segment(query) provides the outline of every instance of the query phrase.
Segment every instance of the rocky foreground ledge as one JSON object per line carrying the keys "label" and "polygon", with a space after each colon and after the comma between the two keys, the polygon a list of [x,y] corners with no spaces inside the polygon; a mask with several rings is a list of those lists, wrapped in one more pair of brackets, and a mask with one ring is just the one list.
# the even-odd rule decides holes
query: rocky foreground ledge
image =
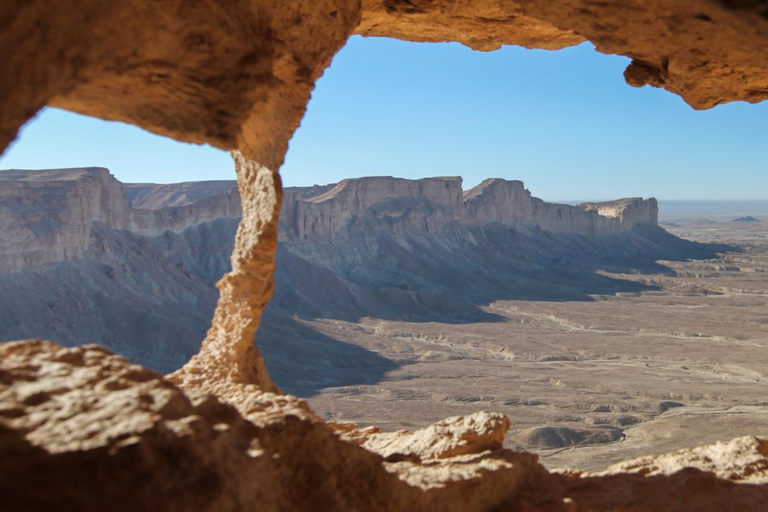
{"label": "rocky foreground ledge", "polygon": [[0,489],[4,510],[15,511],[137,511],[359,510],[378,511],[427,510],[621,511],[658,510],[701,511],[764,510],[768,499],[768,441],[747,437],[724,443],[626,462],[599,474],[547,472],[532,454],[514,452],[500,448],[510,421],[503,415],[482,412],[466,417],[455,417],[415,432],[382,433],[374,428],[359,430],[350,425],[325,424],[296,398],[251,389],[248,399],[228,406],[204,391],[184,390],[163,377],[94,345],[68,349],[47,341],[31,340],[0,345]]}

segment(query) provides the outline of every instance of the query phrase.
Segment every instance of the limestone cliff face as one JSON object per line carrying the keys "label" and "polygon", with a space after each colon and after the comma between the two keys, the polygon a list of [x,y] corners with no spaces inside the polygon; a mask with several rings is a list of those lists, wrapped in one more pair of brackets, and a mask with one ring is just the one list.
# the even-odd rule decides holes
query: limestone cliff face
{"label": "limestone cliff face", "polygon": [[621,199],[604,203],[583,203],[576,206],[548,203],[531,195],[521,181],[510,181],[499,179],[488,179],[464,194],[465,220],[469,225],[482,225],[494,222],[505,224],[525,224],[536,225],[547,231],[562,233],[572,233],[590,236],[600,236],[617,234],[630,229],[636,225],[657,225],[658,217],[658,204],[655,198],[644,200],[640,198]]}
{"label": "limestone cliff face", "polygon": [[438,209],[448,211],[448,219],[437,216],[426,216],[408,225],[403,225],[401,229],[414,228],[419,230],[434,231],[441,229],[446,221],[461,213],[461,178],[431,178],[419,180],[410,180],[388,177],[375,177],[344,180],[325,193],[312,197],[302,197],[297,194],[285,195],[284,202],[285,221],[282,225],[287,237],[301,240],[338,237],[353,228],[353,222],[367,216],[379,217],[386,216],[392,219],[401,218],[418,203],[423,206],[428,204]]}
{"label": "limestone cliff face", "polygon": [[640,223],[650,223],[657,224],[658,220],[658,204],[655,198],[644,200],[641,198],[628,198],[619,200],[606,202],[582,203],[576,206],[588,211],[594,211],[604,217],[618,219],[622,226],[629,226]]}
{"label": "limestone cliff face", "polygon": [[[235,181],[188,183],[169,185],[125,185],[114,178],[106,168],[83,168],[42,170],[9,170],[0,172],[0,228],[4,235],[4,242],[0,248],[0,269],[4,273],[38,269],[57,262],[80,260],[91,242],[92,222],[97,221],[115,230],[129,230],[137,234],[153,236],[169,231],[179,233],[190,227],[222,218],[238,218],[243,214],[240,198]],[[141,208],[131,208],[135,204]]]}
{"label": "limestone cliff face", "polygon": [[0,172],[0,229],[3,234],[3,243],[0,247],[0,261],[4,272],[38,268],[54,262],[81,258],[89,243],[93,221],[99,221],[116,229],[126,229],[129,225],[129,211],[124,186],[104,168],[82,168],[39,171],[12,170]]}
{"label": "limestone cliff face", "polygon": [[135,233],[146,235],[156,235],[167,231],[180,232],[192,226],[220,218],[239,218],[242,214],[242,206],[236,184],[232,183],[227,191],[210,196],[197,201],[174,206],[168,206],[155,209],[130,209],[130,230]]}
{"label": "limestone cliff face", "polygon": [[464,193],[461,188],[462,180],[456,177],[409,180],[385,177],[344,180],[328,191],[317,190],[320,194],[313,196],[311,189],[285,193],[280,235],[284,241],[330,239],[384,229],[393,234],[401,234],[409,231],[426,232],[438,232],[449,229],[453,222],[469,226],[481,226],[493,223],[508,225],[524,224],[538,226],[546,231],[594,236],[614,235],[630,229],[636,225],[657,225],[658,207],[655,199],[644,200],[640,198],[624,199],[607,203],[587,203],[576,206],[548,203],[533,196],[520,181],[489,179]]}
{"label": "limestone cliff face", "polygon": [[[618,234],[640,224],[657,224],[658,207],[655,199],[629,198],[606,203],[586,203],[576,206],[548,203],[531,195],[521,181],[489,179],[464,193],[460,176],[409,180],[386,176],[344,180],[337,184],[286,189],[280,226],[280,237],[284,242],[329,240],[381,232],[396,236],[411,232],[439,233],[457,225],[482,226],[490,224],[538,226],[546,231],[594,236]],[[0,261],[4,272],[28,270],[57,262],[81,259],[90,242],[93,221],[98,221],[115,230],[128,230],[138,235],[155,236],[168,232],[180,233],[188,228],[222,218],[242,217],[242,203],[235,182],[228,181],[155,185],[149,184],[123,185],[104,168],[86,168],[31,171],[0,171],[0,226],[6,235],[6,242],[0,250]]]}

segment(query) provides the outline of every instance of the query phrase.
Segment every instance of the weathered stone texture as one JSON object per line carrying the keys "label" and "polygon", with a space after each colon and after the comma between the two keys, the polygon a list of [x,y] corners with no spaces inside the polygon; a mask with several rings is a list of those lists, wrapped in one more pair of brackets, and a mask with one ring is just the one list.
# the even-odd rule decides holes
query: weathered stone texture
{"label": "weathered stone texture", "polygon": [[[760,510],[768,496],[768,462],[764,441],[748,438],[663,456],[638,459],[594,475],[577,473],[551,474],[538,464],[534,455],[499,449],[510,421],[502,415],[485,413],[449,419],[416,432],[379,433],[374,430],[356,431],[340,424],[333,429],[306,410],[297,399],[256,391],[249,398],[242,394],[236,409],[206,393],[182,391],[164,378],[94,345],[68,349],[51,342],[31,340],[0,345],[0,482],[4,508],[18,512],[59,510],[176,511],[294,510],[373,511],[426,510],[461,511],[504,510],[550,511]],[[342,440],[334,429],[352,441]]]}

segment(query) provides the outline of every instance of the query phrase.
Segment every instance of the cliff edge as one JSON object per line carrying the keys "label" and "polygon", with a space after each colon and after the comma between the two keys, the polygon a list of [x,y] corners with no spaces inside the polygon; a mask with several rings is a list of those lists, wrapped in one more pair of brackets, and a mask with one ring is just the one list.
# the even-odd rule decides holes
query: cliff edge
{"label": "cliff edge", "polygon": [[467,191],[463,191],[461,177],[443,177],[412,180],[389,177],[373,177],[345,180],[328,190],[318,189],[319,195],[312,195],[308,189],[288,189],[285,196],[281,220],[282,240],[314,240],[338,238],[372,230],[377,223],[398,233],[411,232],[438,232],[450,229],[450,225],[480,226],[496,223],[504,225],[531,225],[555,233],[570,233],[588,236],[615,235],[631,229],[637,225],[657,225],[658,207],[656,199],[629,198],[603,203],[584,203],[574,206],[546,202],[533,196],[521,181],[492,178]]}

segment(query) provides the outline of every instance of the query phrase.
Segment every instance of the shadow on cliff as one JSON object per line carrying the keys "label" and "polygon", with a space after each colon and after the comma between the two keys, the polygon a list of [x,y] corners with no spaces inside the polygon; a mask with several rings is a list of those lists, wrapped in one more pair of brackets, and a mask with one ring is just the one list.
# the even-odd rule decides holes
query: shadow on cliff
{"label": "shadow on cliff", "polygon": [[280,388],[289,393],[301,397],[308,398],[329,387],[374,384],[382,380],[386,373],[400,367],[397,363],[357,345],[341,341],[325,335],[288,316],[270,310],[265,315],[257,336],[257,343],[263,354],[272,379]]}
{"label": "shadow on cliff", "polygon": [[365,317],[396,321],[456,324],[505,321],[504,317],[485,311],[484,307],[499,300],[565,301],[592,301],[594,295],[611,295],[659,290],[658,287],[603,275],[599,271],[612,273],[674,275],[674,270],[657,262],[717,258],[719,253],[740,250],[731,246],[699,243],[681,239],[656,226],[637,226],[633,231],[616,236],[592,238],[576,235],[554,234],[529,226],[514,228],[493,224],[488,226],[458,229],[439,233],[411,233],[398,237],[381,234],[322,243],[281,245],[278,253],[277,292],[269,308],[310,320],[321,318],[356,322]]}

